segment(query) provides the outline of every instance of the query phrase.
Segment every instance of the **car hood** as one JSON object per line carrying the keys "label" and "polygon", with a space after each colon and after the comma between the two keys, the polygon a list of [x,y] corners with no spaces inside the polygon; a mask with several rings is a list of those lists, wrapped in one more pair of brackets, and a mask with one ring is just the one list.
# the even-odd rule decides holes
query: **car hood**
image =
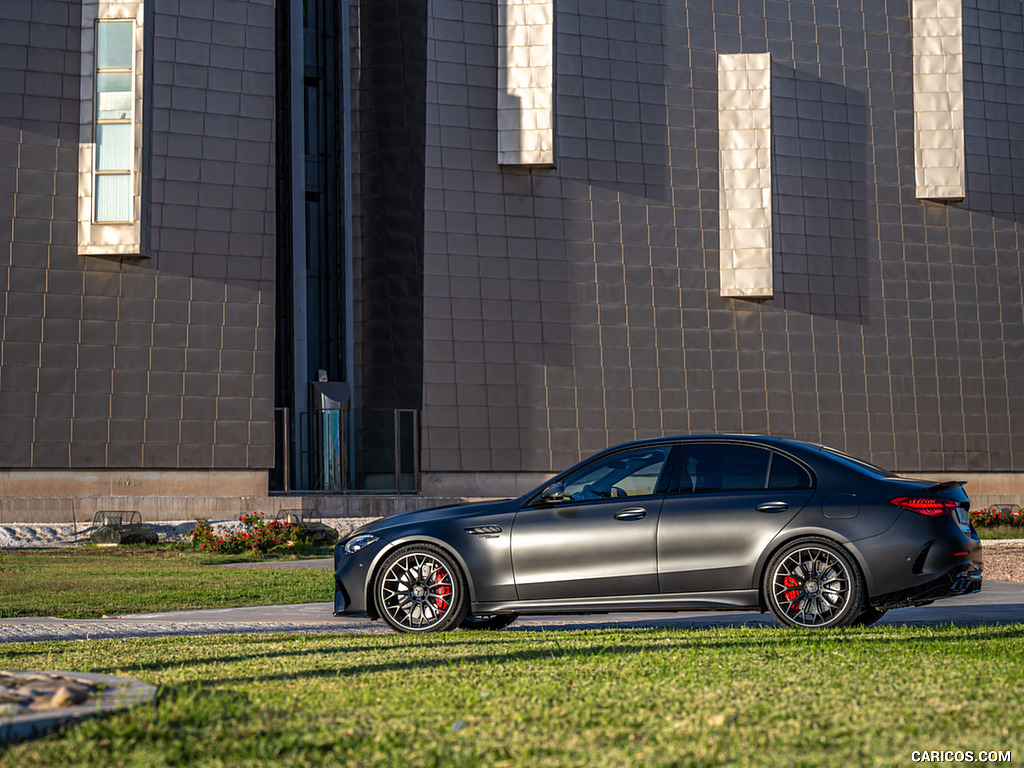
{"label": "car hood", "polygon": [[408,526],[430,521],[445,519],[484,516],[507,511],[516,507],[517,499],[505,499],[494,501],[467,503],[434,507],[402,513],[378,519],[359,528],[346,537],[368,533],[384,537],[392,532],[399,531]]}

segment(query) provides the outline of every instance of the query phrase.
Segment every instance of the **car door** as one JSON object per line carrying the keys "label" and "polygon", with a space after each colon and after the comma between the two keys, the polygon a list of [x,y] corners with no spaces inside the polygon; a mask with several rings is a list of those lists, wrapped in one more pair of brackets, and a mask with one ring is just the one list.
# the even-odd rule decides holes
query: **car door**
{"label": "car door", "polygon": [[795,460],[762,446],[724,441],[694,443],[686,446],[677,464],[679,476],[673,483],[662,507],[658,536],[659,582],[661,592],[665,594],[752,589],[755,563],[764,549],[808,502],[814,492],[814,479],[810,472]]}
{"label": "car door", "polygon": [[664,495],[671,448],[670,444],[630,449],[599,458],[562,479],[562,499],[552,502],[537,501],[518,511],[512,528],[511,541],[513,566],[519,599],[526,600],[654,594],[658,591],[657,556],[658,517]]}

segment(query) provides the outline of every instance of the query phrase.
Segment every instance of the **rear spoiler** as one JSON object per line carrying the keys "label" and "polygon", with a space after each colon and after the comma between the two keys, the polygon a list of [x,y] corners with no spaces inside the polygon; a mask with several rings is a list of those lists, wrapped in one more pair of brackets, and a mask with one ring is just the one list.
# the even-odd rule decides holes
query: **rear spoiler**
{"label": "rear spoiler", "polygon": [[928,490],[931,492],[940,492],[954,488],[961,487],[965,485],[967,481],[944,481],[931,486]]}

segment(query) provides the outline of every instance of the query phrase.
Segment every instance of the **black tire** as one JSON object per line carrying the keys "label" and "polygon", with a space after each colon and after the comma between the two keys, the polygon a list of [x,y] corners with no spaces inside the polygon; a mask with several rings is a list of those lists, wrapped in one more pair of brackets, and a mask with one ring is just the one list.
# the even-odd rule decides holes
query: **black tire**
{"label": "black tire", "polygon": [[475,616],[469,615],[461,622],[461,628],[471,630],[484,630],[491,631],[503,629],[511,624],[518,618],[518,614],[512,613],[507,614],[499,614]]}
{"label": "black tire", "polygon": [[762,582],[763,599],[776,619],[785,626],[808,628],[823,628],[847,626],[853,623],[862,612],[864,581],[859,568],[851,556],[839,545],[827,539],[816,537],[808,537],[788,544],[773,556],[765,570]]}
{"label": "black tire", "polygon": [[400,632],[440,632],[457,628],[466,616],[468,608],[466,580],[454,558],[441,548],[427,544],[411,544],[400,548],[390,555],[381,566],[374,581],[374,596],[379,615],[393,629]]}
{"label": "black tire", "polygon": [[878,609],[868,606],[848,625],[851,626],[860,626],[865,627],[873,625],[885,615],[887,611],[886,609]]}

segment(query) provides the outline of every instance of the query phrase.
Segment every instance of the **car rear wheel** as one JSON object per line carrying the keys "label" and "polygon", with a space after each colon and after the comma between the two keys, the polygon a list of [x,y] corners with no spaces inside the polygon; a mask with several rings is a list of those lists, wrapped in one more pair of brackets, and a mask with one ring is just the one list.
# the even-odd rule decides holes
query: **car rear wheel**
{"label": "car rear wheel", "polygon": [[462,573],[454,559],[442,549],[428,544],[413,544],[400,548],[386,559],[376,576],[374,594],[379,615],[390,627],[400,632],[425,632],[446,631],[459,626],[465,617],[468,609],[466,584]]}
{"label": "car rear wheel", "polygon": [[512,613],[508,614],[501,614],[474,616],[468,616],[461,622],[461,629],[478,630],[499,630],[508,626],[518,618],[518,614]]}
{"label": "car rear wheel", "polygon": [[811,628],[824,628],[850,625],[858,617],[862,610],[863,578],[851,556],[837,544],[822,538],[807,538],[791,543],[778,552],[770,561],[763,580],[763,596],[771,612],[780,623],[789,626]]}

